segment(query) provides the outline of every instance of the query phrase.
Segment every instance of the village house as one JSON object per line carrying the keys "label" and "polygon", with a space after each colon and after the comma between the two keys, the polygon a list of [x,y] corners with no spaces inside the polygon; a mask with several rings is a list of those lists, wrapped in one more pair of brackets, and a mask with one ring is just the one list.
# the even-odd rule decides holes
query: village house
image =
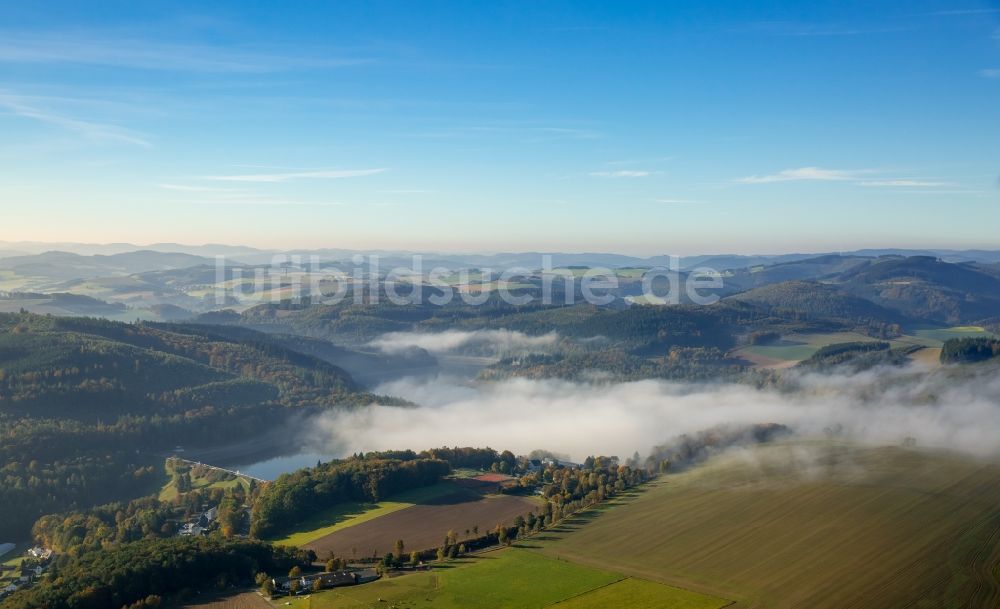
{"label": "village house", "polygon": [[207,528],[216,520],[218,511],[217,507],[212,507],[204,512],[199,516],[197,524],[203,528]]}
{"label": "village house", "polygon": [[179,536],[190,536],[197,537],[206,534],[205,528],[195,523],[184,523],[181,527],[178,533]]}
{"label": "village house", "polygon": [[199,536],[207,534],[210,527],[217,518],[218,514],[218,507],[212,507],[202,513],[195,519],[182,525],[178,531],[178,536]]}
{"label": "village house", "polygon": [[579,469],[582,465],[568,461],[560,460],[552,458],[546,458],[541,461],[547,466],[560,467],[558,466],[564,467],[570,469]]}

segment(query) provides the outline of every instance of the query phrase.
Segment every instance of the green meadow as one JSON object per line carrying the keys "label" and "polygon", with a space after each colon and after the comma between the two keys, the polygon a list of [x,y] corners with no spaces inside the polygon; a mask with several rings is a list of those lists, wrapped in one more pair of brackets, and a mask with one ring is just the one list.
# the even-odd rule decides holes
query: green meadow
{"label": "green meadow", "polygon": [[[545,556],[530,550],[516,547],[488,552],[446,563],[426,572],[399,576],[360,586],[335,589],[291,601],[291,607],[323,609],[395,608],[400,609],[541,609],[545,607],[580,609],[620,607],[624,609],[716,609],[729,603],[725,600],[706,596],[660,584],[635,580],[607,570],[582,566],[559,558]],[[281,607],[288,601],[279,598],[275,603]]]}

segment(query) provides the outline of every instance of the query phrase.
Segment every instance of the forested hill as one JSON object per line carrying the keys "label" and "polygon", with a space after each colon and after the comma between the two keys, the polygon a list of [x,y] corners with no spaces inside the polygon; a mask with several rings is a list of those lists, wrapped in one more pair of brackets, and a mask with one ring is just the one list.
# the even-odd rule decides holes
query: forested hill
{"label": "forested hill", "polygon": [[846,327],[852,326],[860,331],[874,335],[884,335],[899,334],[899,326],[909,320],[900,313],[847,293],[837,286],[813,281],[790,281],[758,288],[728,297],[732,300],[753,304],[779,317],[791,317],[803,320],[826,321]]}
{"label": "forested hill", "polygon": [[203,327],[135,325],[84,318],[64,318],[8,314],[0,316],[0,409],[9,414],[112,420],[123,414],[147,415],[212,405],[245,404],[249,388],[257,401],[271,401],[285,406],[336,405],[355,400],[355,384],[346,372],[322,360],[268,342],[265,334],[253,333],[245,341],[218,335]]}
{"label": "forested hill", "polygon": [[244,439],[281,423],[291,414],[338,406],[364,406],[378,398],[358,391],[345,371],[317,358],[268,341],[267,335],[249,331],[239,338],[213,334],[208,327],[131,324],[84,318],[62,318],[22,314],[0,314],[0,538],[22,538],[36,518],[44,514],[92,505],[138,494],[155,481],[162,459],[153,455],[181,443],[186,446]]}
{"label": "forested hill", "polygon": [[1000,310],[1000,278],[995,267],[970,263],[952,264],[931,257],[915,256],[916,257],[880,259],[867,265],[857,267],[839,277],[837,281],[843,289],[854,295],[901,312],[909,317],[952,324],[978,322],[995,318]]}

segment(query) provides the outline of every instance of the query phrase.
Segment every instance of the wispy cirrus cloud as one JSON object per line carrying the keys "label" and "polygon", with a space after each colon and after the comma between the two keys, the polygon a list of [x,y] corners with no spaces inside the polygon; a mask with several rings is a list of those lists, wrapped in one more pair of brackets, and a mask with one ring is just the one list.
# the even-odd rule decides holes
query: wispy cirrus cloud
{"label": "wispy cirrus cloud", "polygon": [[980,71],[980,75],[985,78],[994,79],[1000,79],[1000,68],[992,69],[984,69]]}
{"label": "wispy cirrus cloud", "polygon": [[291,198],[278,194],[272,194],[261,192],[248,188],[213,187],[200,185],[161,183],[157,187],[174,193],[185,198],[170,202],[176,204],[222,206],[290,206],[297,207],[306,206],[321,207],[346,205],[340,201],[315,200]]}
{"label": "wispy cirrus cloud", "polygon": [[662,204],[700,204],[704,201],[685,199],[662,198],[658,198],[653,201]]}
{"label": "wispy cirrus cloud", "polygon": [[0,63],[74,64],[97,65],[161,71],[185,71],[214,73],[233,72],[259,73],[301,69],[336,68],[371,63],[373,59],[364,57],[332,56],[329,50],[309,52],[279,48],[266,49],[241,46],[228,46],[158,41],[130,38],[119,32],[85,31],[74,30],[60,31],[24,32],[0,30]]}
{"label": "wispy cirrus cloud", "polygon": [[516,138],[523,143],[534,143],[565,140],[583,140],[598,139],[603,136],[599,131],[585,128],[528,125],[515,121],[494,124],[463,126],[448,126],[437,129],[419,132],[394,134],[401,137],[431,139],[478,139],[486,136]]}
{"label": "wispy cirrus cloud", "polygon": [[244,189],[198,186],[171,184],[158,184],[157,186],[162,189],[187,192],[245,192],[247,191]]}
{"label": "wispy cirrus cloud", "polygon": [[614,171],[599,171],[589,172],[588,176],[602,178],[623,178],[628,179],[649,177],[661,173],[656,171],[636,170],[616,170]]}
{"label": "wispy cirrus cloud", "polygon": [[777,36],[800,37],[823,37],[858,36],[899,32],[912,30],[912,27],[875,25],[871,26],[860,26],[849,24],[810,23],[791,21],[760,21],[747,24],[746,29],[768,35]]}
{"label": "wispy cirrus cloud", "polygon": [[26,103],[20,97],[0,92],[0,109],[6,109],[10,114],[67,130],[76,134],[89,141],[135,145],[147,148],[153,146],[144,136],[134,131],[114,125],[81,119]]}
{"label": "wispy cirrus cloud", "polygon": [[856,178],[858,174],[871,172],[868,170],[843,170],[814,167],[804,167],[792,169],[786,169],[773,174],[748,176],[736,179],[735,182],[746,184],[760,184],[793,181],[844,181]]}
{"label": "wispy cirrus cloud", "polygon": [[948,182],[906,179],[893,179],[891,180],[878,180],[858,182],[858,185],[866,187],[902,187],[925,188],[935,188],[953,185]]}
{"label": "wispy cirrus cloud", "polygon": [[868,169],[845,170],[814,167],[804,167],[795,169],[787,169],[773,174],[763,175],[754,175],[736,179],[736,183],[749,184],[764,184],[797,181],[822,181],[845,182],[858,186],[867,187],[924,189],[931,190],[946,187],[955,186],[955,183],[933,179],[921,179],[906,177],[882,177],[876,178],[872,174],[884,173],[884,170]]}
{"label": "wispy cirrus cloud", "polygon": [[341,206],[345,202],[335,201],[321,201],[290,198],[246,191],[223,192],[215,191],[191,191],[192,197],[171,201],[171,203],[178,204],[216,206],[280,206],[303,207],[307,206],[316,207]]}
{"label": "wispy cirrus cloud", "polygon": [[203,179],[217,181],[273,183],[304,179],[339,179],[368,176],[386,172],[388,168],[374,168],[372,169],[350,169],[346,170],[340,169],[287,172],[283,173],[267,173],[226,175],[204,176]]}
{"label": "wispy cirrus cloud", "polygon": [[658,157],[641,159],[622,159],[604,162],[604,164],[610,166],[617,166],[641,164],[648,164],[672,161],[677,157],[671,156]]}

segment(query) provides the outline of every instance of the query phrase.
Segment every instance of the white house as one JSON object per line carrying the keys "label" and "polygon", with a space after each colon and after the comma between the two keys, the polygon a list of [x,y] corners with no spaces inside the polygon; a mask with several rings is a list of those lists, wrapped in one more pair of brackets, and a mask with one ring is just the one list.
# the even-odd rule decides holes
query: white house
{"label": "white house", "polygon": [[194,523],[185,523],[181,528],[179,532],[179,536],[199,536],[204,534],[205,528]]}

